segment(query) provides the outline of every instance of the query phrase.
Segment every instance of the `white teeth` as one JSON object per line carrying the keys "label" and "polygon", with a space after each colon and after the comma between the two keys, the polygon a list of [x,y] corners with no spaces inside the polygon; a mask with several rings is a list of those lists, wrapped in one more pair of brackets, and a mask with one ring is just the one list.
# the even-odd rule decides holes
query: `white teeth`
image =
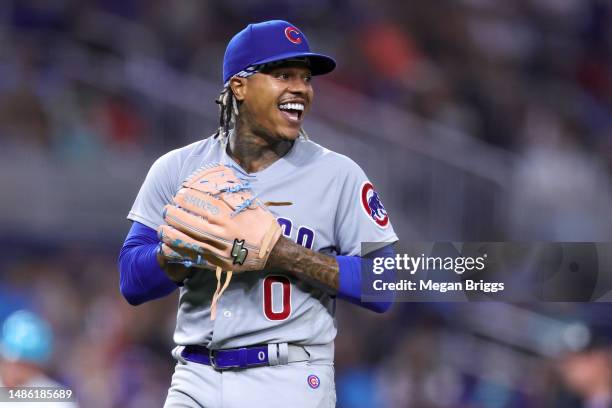
{"label": "white teeth", "polygon": [[300,103],[287,103],[279,105],[279,108],[282,109],[293,110],[304,111],[304,104]]}

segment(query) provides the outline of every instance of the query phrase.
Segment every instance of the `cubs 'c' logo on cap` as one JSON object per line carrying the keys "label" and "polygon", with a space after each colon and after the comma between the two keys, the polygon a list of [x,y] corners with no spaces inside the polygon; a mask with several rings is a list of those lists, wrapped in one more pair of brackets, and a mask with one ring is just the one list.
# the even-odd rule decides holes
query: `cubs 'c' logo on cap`
{"label": "cubs 'c' logo on cap", "polygon": [[315,389],[319,387],[320,385],[320,379],[315,375],[309,375],[307,379],[308,385],[313,389]]}
{"label": "cubs 'c' logo on cap", "polygon": [[302,42],[302,35],[300,31],[295,27],[291,26],[289,26],[284,31],[286,38],[290,41],[295,44],[301,44]]}
{"label": "cubs 'c' logo on cap", "polygon": [[372,183],[368,182],[364,182],[361,188],[361,201],[362,207],[366,213],[371,219],[374,222],[381,228],[387,228],[389,224],[389,218],[380,198],[378,194],[374,189]]}

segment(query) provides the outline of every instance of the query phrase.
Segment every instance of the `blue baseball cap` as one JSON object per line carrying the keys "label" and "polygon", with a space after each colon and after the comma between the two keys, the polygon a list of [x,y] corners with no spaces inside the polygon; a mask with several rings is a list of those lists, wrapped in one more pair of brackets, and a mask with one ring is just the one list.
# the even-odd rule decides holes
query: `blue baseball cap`
{"label": "blue baseball cap", "polygon": [[331,57],[311,52],[306,36],[297,28],[289,22],[281,20],[272,20],[254,24],[250,24],[231,39],[226,49],[223,65],[223,82],[227,83],[231,77],[252,66],[296,58],[306,58],[313,75],[322,75],[330,72],[336,67],[336,62]]}

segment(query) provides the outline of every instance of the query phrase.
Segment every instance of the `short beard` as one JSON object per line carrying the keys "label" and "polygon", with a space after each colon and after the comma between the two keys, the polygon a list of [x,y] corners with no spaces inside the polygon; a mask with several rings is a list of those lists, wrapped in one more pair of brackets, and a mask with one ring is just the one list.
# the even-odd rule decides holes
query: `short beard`
{"label": "short beard", "polygon": [[259,124],[246,110],[242,110],[236,119],[236,131],[240,128],[244,129],[248,128],[251,133],[265,141],[268,145],[273,146],[283,142],[293,142],[300,137],[300,129],[294,137],[278,133],[273,133],[268,129],[262,125]]}

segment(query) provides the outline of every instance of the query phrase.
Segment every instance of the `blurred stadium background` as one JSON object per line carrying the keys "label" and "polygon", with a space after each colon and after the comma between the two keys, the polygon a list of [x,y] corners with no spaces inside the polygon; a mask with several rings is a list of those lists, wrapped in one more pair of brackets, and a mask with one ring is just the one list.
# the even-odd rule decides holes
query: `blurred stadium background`
{"label": "blurred stadium background", "polygon": [[[283,17],[303,29],[313,47],[337,58],[339,67],[332,75],[315,79],[315,105],[306,127],[312,139],[359,162],[376,184],[401,240],[554,241],[612,241],[612,2],[605,0],[432,0],[428,1],[280,0],[4,0],[0,4],[0,240],[0,320],[19,307],[32,308],[49,321],[57,339],[48,372],[77,391],[83,407],[161,407],[173,368],[171,337],[175,321],[176,295],[134,308],[120,298],[115,260],[130,223],[124,219],[150,164],[162,153],[214,133],[218,112],[213,100],[221,89],[220,73],[225,43],[247,23]],[[336,374],[340,408],[383,407],[584,407],[590,395],[612,394],[612,377],[608,354],[611,306],[604,304],[536,304],[397,304],[391,313],[380,316],[339,304]],[[566,356],[571,349],[584,351]]]}

